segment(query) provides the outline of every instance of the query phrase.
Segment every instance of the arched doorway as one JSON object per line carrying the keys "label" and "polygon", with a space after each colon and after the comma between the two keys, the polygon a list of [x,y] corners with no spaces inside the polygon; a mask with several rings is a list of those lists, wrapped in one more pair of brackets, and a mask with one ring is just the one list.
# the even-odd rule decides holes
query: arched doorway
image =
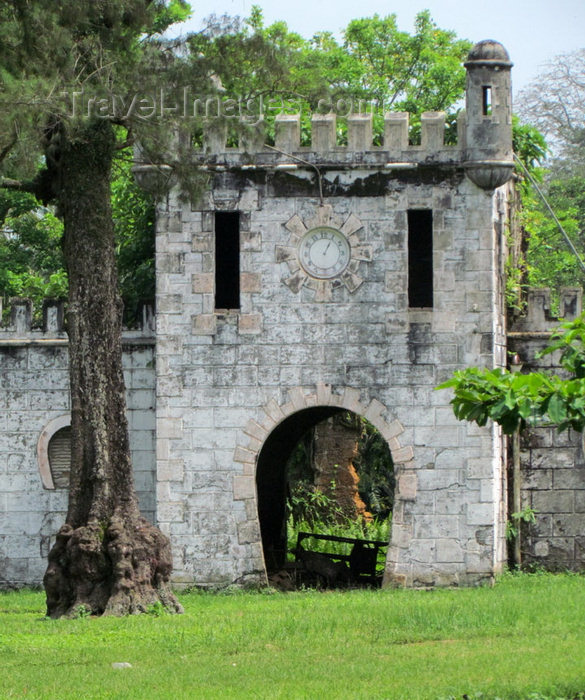
{"label": "arched doorway", "polygon": [[[357,581],[358,556],[364,562],[369,551],[371,573],[358,578],[371,584],[380,582],[386,548],[389,543],[389,520],[393,503],[394,471],[389,446],[380,433],[366,420],[355,413],[344,409],[324,406],[304,409],[288,417],[268,436],[258,457],[256,477],[259,520],[265,564],[269,576],[277,571],[284,576],[294,568],[296,580],[311,584],[315,582],[313,574],[324,573],[330,585]],[[297,555],[296,565],[292,566],[293,550]]]}
{"label": "arched doorway", "polygon": [[235,499],[246,502],[247,522],[246,539],[251,532],[264,565],[264,574],[286,555],[283,528],[286,498],[284,466],[294,447],[306,430],[321,421],[345,411],[350,411],[368,420],[379,432],[390,449],[396,478],[395,503],[392,519],[392,530],[383,582],[387,584],[402,581],[402,574],[396,570],[401,552],[408,542],[412,534],[403,519],[403,504],[416,498],[417,482],[412,445],[400,443],[404,427],[381,402],[372,397],[368,403],[362,400],[359,389],[349,387],[337,388],[319,383],[313,387],[300,386],[289,389],[286,400],[281,403],[271,397],[256,418],[251,418],[240,434],[234,452],[234,462],[241,464],[242,474],[234,479]]}
{"label": "arched doorway", "polygon": [[280,423],[268,436],[258,456],[256,480],[258,503],[258,512],[265,563],[268,571],[276,569],[284,563],[286,552],[286,465],[294,449],[306,432],[322,421],[341,412],[343,409],[332,407],[316,407],[305,409],[293,414]]}

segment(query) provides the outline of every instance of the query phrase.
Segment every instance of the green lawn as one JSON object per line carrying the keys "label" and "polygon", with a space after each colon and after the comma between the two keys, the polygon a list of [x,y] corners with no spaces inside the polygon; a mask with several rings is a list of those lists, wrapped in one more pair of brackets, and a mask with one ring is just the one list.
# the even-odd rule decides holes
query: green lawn
{"label": "green lawn", "polygon": [[[485,698],[573,698],[585,689],[585,577],[542,575],[504,576],[494,588],[423,591],[380,591],[210,594],[193,593],[180,596],[186,611],[184,616],[146,615],[123,619],[85,618],[72,621],[44,620],[44,595],[34,592],[0,594],[0,698],[98,699],[213,698],[353,699],[416,698],[480,697]],[[113,669],[112,662],[129,662],[133,668]]]}

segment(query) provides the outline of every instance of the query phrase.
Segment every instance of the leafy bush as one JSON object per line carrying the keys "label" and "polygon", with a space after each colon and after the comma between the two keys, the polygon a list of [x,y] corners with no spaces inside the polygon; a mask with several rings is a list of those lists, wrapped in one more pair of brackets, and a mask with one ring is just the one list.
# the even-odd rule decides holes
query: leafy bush
{"label": "leafy bush", "polygon": [[[61,248],[63,225],[53,211],[43,206],[30,194],[10,191],[0,193],[0,293],[7,308],[10,297],[26,297],[32,299],[36,323],[40,322],[43,299],[67,299],[68,283]],[[142,302],[154,303],[154,230],[155,210],[153,200],[138,187],[131,172],[132,154],[130,150],[117,163],[112,184],[112,204],[120,289],[124,302],[125,323],[132,324],[139,319]]]}
{"label": "leafy bush", "polygon": [[43,298],[67,298],[67,278],[63,268],[63,261],[60,242],[63,228],[62,224],[50,210],[41,206],[32,195],[18,192],[0,192],[0,293],[6,307],[11,297],[27,297],[33,300],[36,322],[40,319]]}

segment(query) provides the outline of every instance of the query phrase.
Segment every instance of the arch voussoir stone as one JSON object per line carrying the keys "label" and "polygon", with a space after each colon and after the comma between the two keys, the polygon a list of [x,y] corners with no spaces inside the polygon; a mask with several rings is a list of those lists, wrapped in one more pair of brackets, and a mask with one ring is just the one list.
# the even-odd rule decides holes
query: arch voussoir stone
{"label": "arch voussoir stone", "polygon": [[265,440],[273,429],[287,418],[300,411],[318,406],[339,408],[353,412],[368,419],[387,441],[395,464],[404,464],[413,460],[413,446],[401,446],[399,437],[405,429],[399,420],[394,419],[389,422],[383,417],[389,413],[387,407],[376,399],[372,399],[367,404],[362,401],[360,389],[352,387],[345,387],[337,392],[330,384],[319,383],[313,388],[295,386],[288,390],[288,402],[281,404],[273,397],[261,409],[265,417],[261,423],[251,418],[243,430],[234,453],[234,462],[244,465],[256,464]]}

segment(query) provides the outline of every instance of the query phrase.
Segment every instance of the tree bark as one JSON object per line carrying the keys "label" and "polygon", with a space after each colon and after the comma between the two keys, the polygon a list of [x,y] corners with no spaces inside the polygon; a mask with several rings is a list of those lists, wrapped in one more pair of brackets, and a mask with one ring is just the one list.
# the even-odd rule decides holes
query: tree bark
{"label": "tree bark", "polygon": [[61,129],[58,154],[52,149],[56,196],[64,222],[64,253],[69,279],[68,327],[72,418],[72,451],[69,504],[66,522],[59,532],[50,554],[44,581],[47,598],[47,614],[51,617],[74,616],[80,613],[121,615],[146,611],[149,606],[159,602],[173,613],[182,611],[169,586],[172,561],[169,540],[140,515],[135,491],[129,445],[121,348],[122,304],[118,290],[113,224],[110,206],[110,172],[115,149],[115,139],[111,124],[105,120],[96,120],[86,124],[72,135]]}
{"label": "tree bark", "polygon": [[359,519],[368,520],[372,518],[359,494],[359,477],[353,464],[358,453],[359,429],[350,423],[341,415],[336,415],[317,425],[314,430],[313,468],[315,473],[314,484],[315,488],[326,494],[334,500],[339,509],[339,514],[342,519],[355,520]]}

